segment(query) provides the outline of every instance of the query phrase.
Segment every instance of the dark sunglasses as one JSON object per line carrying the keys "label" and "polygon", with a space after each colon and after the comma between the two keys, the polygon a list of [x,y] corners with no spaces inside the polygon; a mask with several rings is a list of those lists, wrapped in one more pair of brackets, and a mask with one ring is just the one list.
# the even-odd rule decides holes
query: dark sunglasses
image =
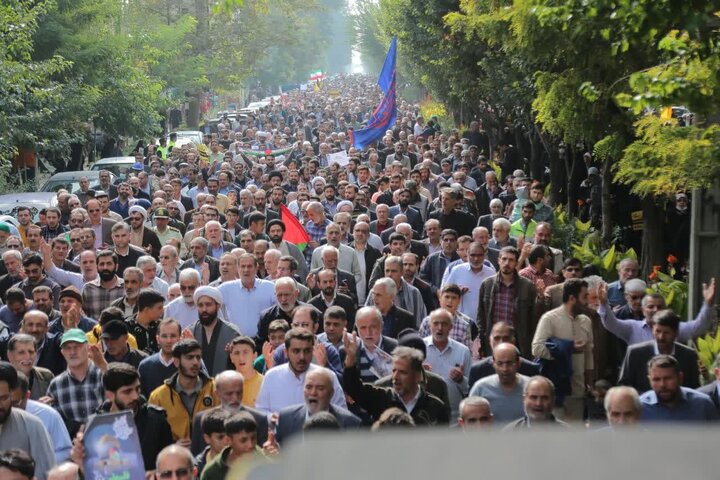
{"label": "dark sunglasses", "polygon": [[190,476],[191,468],[181,468],[174,470],[164,470],[157,473],[160,478],[167,479],[171,478],[174,476],[177,478],[184,478]]}

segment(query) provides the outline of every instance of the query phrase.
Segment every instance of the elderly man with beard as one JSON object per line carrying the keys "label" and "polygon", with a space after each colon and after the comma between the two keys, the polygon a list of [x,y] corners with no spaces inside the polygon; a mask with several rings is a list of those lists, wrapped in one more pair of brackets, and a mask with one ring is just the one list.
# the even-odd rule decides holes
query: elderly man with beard
{"label": "elderly man with beard", "polygon": [[110,304],[111,306],[120,308],[124,313],[125,320],[128,320],[134,316],[137,312],[137,299],[140,291],[143,285],[143,271],[136,267],[129,267],[123,272],[124,289],[125,295],[117,299]]}
{"label": "elderly man with beard", "polygon": [[[145,470],[149,472],[155,468],[155,459],[164,448],[173,443],[172,433],[164,409],[148,403],[140,392],[140,380],[137,370],[133,367],[124,363],[110,363],[102,378],[106,399],[96,412],[103,413],[119,412],[128,410],[132,412],[138,432]],[[73,461],[80,461],[85,459],[85,449],[83,443],[83,434],[78,434],[73,451]]]}
{"label": "elderly man with beard", "polygon": [[102,402],[104,395],[104,391],[102,383],[102,370],[90,361],[88,341],[84,332],[78,329],[70,329],[63,334],[60,346],[62,354],[67,364],[67,370],[54,378],[48,388],[47,396],[40,399],[44,403],[53,404],[64,417],[69,432],[72,438],[79,428],[98,407]]}
{"label": "elderly man with beard", "polygon": [[531,429],[537,427],[550,427],[554,426],[567,427],[566,423],[555,418],[553,414],[553,409],[555,402],[555,387],[551,381],[545,377],[539,375],[530,378],[527,382],[525,387],[523,399],[524,416],[508,424],[503,430],[509,431],[514,430]]}
{"label": "elderly man with beard", "polygon": [[[247,412],[254,418],[258,425],[257,434],[257,441],[258,445],[265,443],[268,436],[268,421],[267,416],[258,410],[246,406],[242,404],[244,388],[244,378],[239,372],[232,370],[226,370],[217,375],[215,379],[216,389],[216,394],[220,404],[216,409],[221,409],[231,414],[242,412]],[[192,444],[191,451],[200,453],[206,446],[201,427],[201,423],[204,416],[214,409],[200,412],[195,416],[193,421],[192,436]]]}
{"label": "elderly man with beard", "polygon": [[181,292],[181,296],[169,302],[165,309],[164,318],[173,318],[177,320],[183,328],[187,327],[197,321],[198,317],[197,307],[194,300],[194,293],[200,284],[200,275],[195,269],[185,269],[180,272],[179,279],[179,287]]}
{"label": "elderly man with beard", "polygon": [[85,332],[89,332],[97,325],[97,321],[82,314],[83,309],[82,296],[79,290],[72,286],[69,286],[62,291],[60,295],[60,313],[61,317],[50,324],[49,333],[62,335],[63,332],[73,328],[79,328]]}
{"label": "elderly man with beard", "polygon": [[[593,382],[594,367],[592,321],[582,313],[587,304],[587,282],[580,279],[570,279],[564,283],[563,292],[563,305],[546,313],[540,318],[532,343],[532,354],[543,361],[558,359],[566,354],[572,363],[572,376],[569,385],[565,386],[564,417],[570,420],[582,420],[585,392]],[[551,352],[547,342],[555,343],[556,347]]]}
{"label": "elderly man with beard", "polygon": [[210,375],[214,376],[227,369],[227,354],[224,348],[232,339],[241,334],[236,326],[218,318],[218,313],[223,305],[223,296],[217,288],[208,286],[203,286],[196,289],[193,296],[198,312],[198,320],[187,328],[193,336],[202,346],[202,358],[205,366]]}
{"label": "elderly man with beard", "polygon": [[337,406],[331,405],[330,401],[334,393],[333,386],[333,375],[325,369],[319,369],[306,374],[304,388],[304,403],[287,407],[279,411],[276,439],[281,446],[285,440],[301,432],[306,421],[318,412],[328,412],[334,416],[342,428],[359,428],[362,420],[349,411]]}
{"label": "elderly man with beard", "polygon": [[184,339],[177,342],[173,347],[173,361],[178,369],[177,373],[168,379],[151,393],[148,402],[166,410],[171,427],[173,439],[180,445],[189,448],[191,444],[191,429],[194,417],[200,412],[218,405],[214,380],[205,374],[202,368],[202,346],[194,339]]}

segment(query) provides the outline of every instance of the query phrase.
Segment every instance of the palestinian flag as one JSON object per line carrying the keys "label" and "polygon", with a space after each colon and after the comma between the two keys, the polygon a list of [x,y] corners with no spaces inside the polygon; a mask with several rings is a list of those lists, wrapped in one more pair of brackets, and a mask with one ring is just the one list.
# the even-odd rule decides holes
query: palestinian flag
{"label": "palestinian flag", "polygon": [[299,221],[285,205],[281,203],[280,208],[280,213],[281,219],[285,225],[285,231],[283,239],[290,243],[295,244],[301,252],[305,249],[310,239],[304,228]]}

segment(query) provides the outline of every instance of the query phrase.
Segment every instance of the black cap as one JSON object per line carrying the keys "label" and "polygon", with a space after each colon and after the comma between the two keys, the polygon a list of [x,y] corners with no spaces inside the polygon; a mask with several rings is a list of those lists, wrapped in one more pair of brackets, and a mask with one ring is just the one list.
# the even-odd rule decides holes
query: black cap
{"label": "black cap", "polygon": [[116,340],[122,336],[129,334],[126,322],[118,320],[113,320],[105,324],[102,328],[102,338],[112,340]]}
{"label": "black cap", "polygon": [[398,333],[397,339],[399,346],[404,346],[413,348],[418,350],[422,352],[424,357],[426,357],[426,346],[422,338],[417,331],[411,328],[406,328]]}

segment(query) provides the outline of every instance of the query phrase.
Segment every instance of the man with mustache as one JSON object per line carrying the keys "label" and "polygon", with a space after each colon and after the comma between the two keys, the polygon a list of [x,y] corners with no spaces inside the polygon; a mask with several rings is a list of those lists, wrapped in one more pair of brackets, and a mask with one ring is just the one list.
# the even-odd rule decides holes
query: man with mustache
{"label": "man with mustache", "polygon": [[552,382],[545,377],[538,375],[529,379],[525,387],[523,400],[524,406],[525,416],[508,424],[503,430],[517,430],[537,427],[551,427],[555,426],[568,427],[566,423],[556,419],[552,412],[555,402],[555,388]]}
{"label": "man with mustache", "polygon": [[223,347],[230,343],[232,339],[241,334],[236,326],[218,318],[218,314],[223,305],[223,296],[217,288],[208,286],[203,286],[196,289],[193,295],[194,301],[198,311],[198,320],[188,327],[189,332],[202,346],[202,359],[209,374],[214,376],[227,369],[227,360],[228,356]]}
{"label": "man with mustache", "polygon": [[98,277],[94,280],[85,284],[82,291],[82,299],[83,309],[88,317],[93,318],[99,318],[102,311],[109,306],[111,302],[125,295],[124,281],[115,274],[118,268],[118,260],[116,254],[109,250],[104,250],[97,253],[96,258]]}

